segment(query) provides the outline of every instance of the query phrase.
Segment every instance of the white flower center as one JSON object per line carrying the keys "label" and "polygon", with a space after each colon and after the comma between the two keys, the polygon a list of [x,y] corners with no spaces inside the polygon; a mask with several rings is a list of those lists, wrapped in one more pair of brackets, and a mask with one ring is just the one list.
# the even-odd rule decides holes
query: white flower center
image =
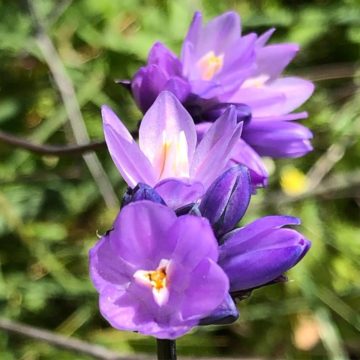
{"label": "white flower center", "polygon": [[159,306],[161,306],[167,303],[169,296],[169,291],[167,285],[167,269],[170,261],[166,259],[162,259],[158,266],[155,270],[137,270],[133,276],[137,282],[148,287],[152,289],[152,293],[155,301]]}

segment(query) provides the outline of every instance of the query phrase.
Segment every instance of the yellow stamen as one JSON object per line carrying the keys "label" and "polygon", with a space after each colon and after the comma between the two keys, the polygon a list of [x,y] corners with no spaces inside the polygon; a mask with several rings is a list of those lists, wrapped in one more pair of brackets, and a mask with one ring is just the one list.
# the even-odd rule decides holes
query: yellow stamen
{"label": "yellow stamen", "polygon": [[165,287],[166,287],[166,271],[165,267],[158,268],[158,269],[154,271],[149,271],[147,275],[149,279],[152,286],[153,287],[158,291]]}
{"label": "yellow stamen", "polygon": [[220,72],[223,66],[224,58],[224,54],[221,54],[217,56],[213,51],[210,51],[204,55],[197,63],[197,65],[199,68],[201,72],[201,78],[204,80],[210,80],[219,72]]}

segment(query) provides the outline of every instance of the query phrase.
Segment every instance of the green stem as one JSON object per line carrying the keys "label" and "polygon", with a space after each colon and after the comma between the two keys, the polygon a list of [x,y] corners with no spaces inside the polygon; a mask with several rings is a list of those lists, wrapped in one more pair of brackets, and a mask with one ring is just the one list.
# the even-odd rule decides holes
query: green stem
{"label": "green stem", "polygon": [[160,360],[175,360],[177,359],[176,352],[176,344],[175,340],[159,339],[157,339],[157,359]]}

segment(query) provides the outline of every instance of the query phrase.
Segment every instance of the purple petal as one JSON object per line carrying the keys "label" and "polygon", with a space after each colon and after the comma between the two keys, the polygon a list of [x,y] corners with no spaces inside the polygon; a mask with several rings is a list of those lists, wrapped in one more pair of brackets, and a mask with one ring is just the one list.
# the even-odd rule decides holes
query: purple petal
{"label": "purple petal", "polygon": [[[117,254],[121,255],[122,259],[143,269],[156,269],[161,259],[166,258],[172,251],[176,244],[174,237],[168,237],[168,231],[175,222],[177,218],[174,211],[163,205],[144,200],[126,205],[121,211],[114,224],[113,229],[108,236]],[[159,239],[168,239],[168,240],[159,244]]]}
{"label": "purple petal", "polygon": [[274,28],[272,28],[266,31],[266,32],[259,36],[256,42],[256,46],[259,48],[264,46],[268,41],[272,35],[275,31],[276,29]]}
{"label": "purple petal", "polygon": [[178,219],[171,229],[171,233],[176,242],[176,247],[174,250],[171,260],[190,270],[194,268],[206,257],[216,262],[218,258],[218,244],[210,225],[207,219],[190,215],[182,215]]}
{"label": "purple petal", "polygon": [[243,140],[239,139],[236,145],[233,150],[230,163],[233,164],[242,164],[246,166],[249,170],[252,184],[256,187],[261,186],[259,187],[267,186],[268,178],[268,173],[259,155]]}
{"label": "purple petal", "polygon": [[164,88],[168,79],[164,71],[157,65],[152,64],[147,66],[140,68],[133,78],[131,83],[133,96],[138,106],[144,114],[154,102],[156,98],[159,94]]}
{"label": "purple petal", "polygon": [[89,251],[90,262],[89,269],[92,282],[98,291],[100,291],[110,284],[114,284],[119,287],[124,286],[131,280],[132,267],[125,263],[117,254],[110,240],[108,235],[106,235]]}
{"label": "purple petal", "polygon": [[208,219],[212,225],[217,235],[221,235],[233,229],[243,216],[249,204],[252,191],[248,169],[240,164],[229,169],[218,178],[214,182],[209,188],[203,198],[200,204],[199,209],[202,215]]}
{"label": "purple petal", "polygon": [[[227,295],[229,288],[229,281],[223,270],[212,259],[203,259],[193,271],[189,285],[185,292],[187,303],[183,305],[182,314],[183,318],[187,320],[192,319],[200,319],[213,312],[224,300]],[[204,314],[201,316],[198,314]]]}
{"label": "purple petal", "polygon": [[286,95],[286,101],[277,114],[277,115],[286,114],[291,112],[303,104],[312,94],[314,90],[314,85],[309,81],[300,78],[292,77],[284,77],[286,78],[281,78],[274,81],[269,84],[269,89],[280,92]]}
{"label": "purple petal", "polygon": [[308,117],[308,113],[306,112],[301,112],[297,113],[293,113],[285,115],[270,116],[262,117],[252,117],[252,122],[256,123],[261,122],[270,122],[275,121],[273,122],[280,121],[291,121],[304,119]]}
{"label": "purple petal", "polygon": [[184,321],[181,316],[178,308],[172,309],[166,306],[160,309],[154,302],[150,291],[135,284],[132,284],[123,291],[115,287],[109,287],[101,293],[99,302],[101,314],[113,327],[122,330],[137,331],[145,335],[150,335],[157,338],[174,339],[183,335],[191,329],[197,322],[193,320]]}
{"label": "purple petal", "polygon": [[[172,169],[175,160],[169,158],[169,154],[175,153],[186,158],[181,160],[186,161],[190,164],[194,153],[197,140],[195,126],[190,115],[173,94],[167,91],[162,91],[154,103],[144,116],[139,131],[139,142],[140,148],[150,160],[154,167],[158,178],[166,178],[163,174],[167,167]],[[177,149],[182,134],[185,137],[187,149]],[[179,154],[180,150],[185,151],[185,154]],[[175,172],[172,176],[179,176]],[[167,164],[170,160],[171,164]]]}
{"label": "purple petal", "polygon": [[155,189],[157,192],[164,200],[169,207],[173,209],[177,209],[185,205],[196,202],[200,198],[201,198],[205,191],[204,186],[200,182],[196,182],[184,179],[173,179],[172,178],[163,180],[156,185]]}
{"label": "purple petal", "polygon": [[304,256],[305,246],[299,243],[298,245],[272,249],[260,250],[229,259],[223,264],[223,268],[229,277],[231,285],[231,291],[236,291],[248,289],[262,285],[269,282],[294,266],[298,262],[299,258]]}
{"label": "purple petal", "polygon": [[150,323],[151,319],[151,314],[146,309],[142,309],[141,304],[133,298],[132,294],[127,291],[126,287],[122,288],[118,288],[114,286],[109,286],[101,292],[99,302],[100,311],[103,317],[115,328],[122,330],[134,330],[142,323]]}
{"label": "purple petal", "polygon": [[173,93],[180,102],[183,103],[185,102],[190,93],[191,89],[190,83],[186,80],[182,78],[178,77],[171,77],[166,83],[164,87],[164,90],[171,91],[169,92]]}
{"label": "purple petal", "polygon": [[251,108],[253,117],[258,117],[278,115],[284,114],[283,110],[282,110],[285,105],[287,99],[285,94],[277,89],[273,89],[267,86],[258,88],[256,87],[244,87],[240,88],[230,97],[229,102],[241,103],[245,103]]}
{"label": "purple petal", "polygon": [[204,136],[212,125],[212,122],[202,122],[198,124],[196,124],[196,128],[198,143],[200,143]]}
{"label": "purple petal", "polygon": [[270,229],[277,229],[282,227],[286,225],[297,225],[301,224],[300,219],[290,216],[278,216],[267,216],[256,220],[249,224],[244,227],[237,229],[229,234],[225,239],[224,245],[222,245],[222,249],[230,252],[233,246],[238,246],[241,242],[254,241],[253,239],[262,235],[262,234]]}
{"label": "purple petal", "polygon": [[108,106],[102,106],[102,114],[104,126],[104,134],[108,149],[113,160],[119,171],[124,179],[130,187],[134,187],[140,182],[152,185],[155,183],[155,174],[149,161],[141,151],[129,132],[116,115]]}
{"label": "purple petal", "polygon": [[254,150],[263,156],[280,157],[298,157],[303,155],[312,150],[312,147],[309,140],[312,138],[312,134],[310,130],[300,124],[284,121],[280,121],[278,122],[252,122],[244,129],[243,138],[248,144],[252,146]]}
{"label": "purple petal", "polygon": [[156,42],[151,49],[149,53],[148,60],[148,64],[153,64],[158,66],[164,71],[167,76],[181,75],[182,70],[182,66],[180,61],[175,54],[168,49],[160,42]]}
{"label": "purple petal", "polygon": [[227,102],[229,98],[252,73],[256,70],[255,58],[255,48],[256,34],[248,34],[247,36],[239,38],[232,46],[224,56],[224,64],[222,70],[214,76],[213,80],[222,83],[222,92],[219,92],[218,97],[220,101]]}
{"label": "purple petal", "polygon": [[230,106],[224,113],[209,129],[197,147],[191,167],[191,174],[193,178],[203,183],[207,188],[211,184],[218,175],[222,172],[230,157],[233,149],[241,134],[242,124],[236,124],[236,111],[234,107]]}
{"label": "purple petal", "polygon": [[182,58],[184,66],[184,74],[191,80],[199,79],[200,75],[196,65],[200,58],[212,50],[216,55],[225,54],[226,52],[230,53],[233,47],[233,43],[240,37],[241,28],[239,15],[234,12],[227,12],[213,19],[203,27],[201,27],[201,13],[196,13],[195,15],[182,49]]}
{"label": "purple petal", "polygon": [[202,24],[202,16],[200,12],[195,12],[190,26],[187,34],[183,43],[181,51],[181,58],[183,65],[183,74],[188,78],[194,70],[194,64],[197,60],[196,55],[196,51],[199,41],[201,32]]}
{"label": "purple petal", "polygon": [[295,56],[299,50],[299,46],[296,44],[277,44],[273,45],[270,45],[257,49],[256,54],[256,60],[258,68],[257,67],[256,75],[260,74],[264,74],[269,76],[270,80],[274,80],[282,73],[285,68],[292,60]]}
{"label": "purple petal", "polygon": [[222,86],[217,82],[198,79],[197,79],[190,82],[191,86],[191,91],[203,100],[210,100],[218,96],[222,91]]}
{"label": "purple petal", "polygon": [[273,216],[260,219],[245,227],[234,231],[228,235],[220,249],[220,258],[219,263],[230,278],[231,287],[231,291],[235,291],[253,288],[273,280],[292,267],[303,257],[310,247],[310,242],[299,233],[291,229],[278,229],[283,225],[299,223],[296,218],[280,216]]}
{"label": "purple petal", "polygon": [[201,319],[200,325],[213,325],[211,324],[219,325],[230,324],[234,322],[238,319],[239,315],[238,311],[235,304],[233,300],[228,293],[225,300],[221,303],[219,307],[214,310],[208,317]]}
{"label": "purple petal", "polygon": [[202,30],[197,44],[197,54],[202,55],[212,50],[217,54],[224,53],[231,48],[234,42],[240,37],[241,33],[241,27],[240,18],[238,14],[234,12],[226,12],[208,22]]}

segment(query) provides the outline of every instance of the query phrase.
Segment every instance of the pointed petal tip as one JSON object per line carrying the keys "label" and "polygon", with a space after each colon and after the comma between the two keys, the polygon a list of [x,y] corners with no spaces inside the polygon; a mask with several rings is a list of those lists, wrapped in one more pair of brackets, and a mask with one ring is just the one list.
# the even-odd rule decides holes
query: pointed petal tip
{"label": "pointed petal tip", "polygon": [[104,105],[101,106],[101,114],[103,121],[104,125],[111,125],[112,121],[115,119],[121,121],[109,105],[104,104]]}

